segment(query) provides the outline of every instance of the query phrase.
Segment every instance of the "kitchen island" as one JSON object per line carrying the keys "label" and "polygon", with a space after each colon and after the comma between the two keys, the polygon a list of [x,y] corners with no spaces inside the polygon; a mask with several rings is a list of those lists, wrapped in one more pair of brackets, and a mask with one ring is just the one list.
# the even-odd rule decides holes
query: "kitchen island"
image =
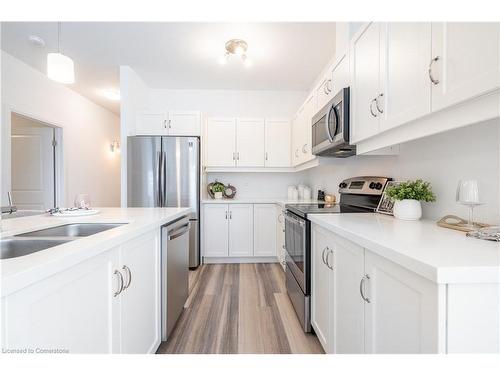
{"label": "kitchen island", "polygon": [[24,256],[0,260],[2,324],[1,345],[3,350],[33,352],[48,350],[73,353],[154,353],[160,343],[160,227],[189,214],[189,208],[101,208],[97,215],[68,218],[58,218],[44,215],[2,220],[1,240],[21,234],[74,223],[106,224],[113,223],[122,225],[87,236],[77,238],[62,244]]}

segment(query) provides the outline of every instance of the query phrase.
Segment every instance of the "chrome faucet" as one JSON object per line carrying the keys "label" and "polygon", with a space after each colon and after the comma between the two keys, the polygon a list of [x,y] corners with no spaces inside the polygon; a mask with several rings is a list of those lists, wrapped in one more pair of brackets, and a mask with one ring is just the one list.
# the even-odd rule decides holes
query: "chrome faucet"
{"label": "chrome faucet", "polygon": [[12,199],[11,192],[9,192],[7,193],[8,197],[8,206],[2,206],[1,209],[1,213],[4,214],[4,213],[11,214],[15,212],[17,212],[17,207],[13,205]]}

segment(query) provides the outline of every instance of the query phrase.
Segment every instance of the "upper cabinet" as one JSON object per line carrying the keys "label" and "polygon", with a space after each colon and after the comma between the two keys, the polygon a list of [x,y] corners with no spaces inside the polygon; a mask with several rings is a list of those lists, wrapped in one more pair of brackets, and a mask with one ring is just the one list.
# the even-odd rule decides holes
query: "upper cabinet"
{"label": "upper cabinet", "polygon": [[327,70],[326,74],[320,81],[314,92],[316,101],[313,115],[317,112],[331,100],[342,88],[349,87],[349,58],[348,53],[344,52],[337,55],[337,56],[334,62]]}
{"label": "upper cabinet", "polygon": [[432,110],[435,111],[499,88],[500,84],[500,23],[432,23],[432,56],[429,60],[429,77],[432,82]]}
{"label": "upper cabinet", "polygon": [[[500,88],[500,23],[429,23],[370,23],[361,28],[350,42],[351,108],[352,136],[353,143],[363,146],[363,141],[405,124],[412,123],[425,117],[428,123],[432,118],[431,114]],[[450,112],[449,117],[436,120],[437,125],[415,126],[407,132],[399,129],[397,135],[384,133],[385,141],[379,136],[375,141],[371,139],[366,150],[374,150],[378,146],[383,147],[406,141],[473,122],[469,115],[467,121],[461,113],[454,114]],[[486,108],[474,108],[479,120],[484,120],[482,112],[488,112],[491,119],[499,111]],[[487,105],[495,105],[494,101]],[[363,147],[357,149],[363,151]]]}
{"label": "upper cabinet", "polygon": [[293,120],[292,131],[292,162],[294,166],[307,162],[315,158],[315,157],[312,153],[312,126],[311,121],[314,114],[315,104],[315,97],[313,92],[307,98],[303,105],[301,106]]}
{"label": "upper cabinet", "polygon": [[255,118],[208,118],[205,142],[207,151],[206,158],[206,167],[222,167],[261,168],[276,167],[283,168],[290,167],[290,122],[286,120]]}
{"label": "upper cabinet", "polygon": [[199,111],[143,111],[137,114],[136,123],[136,135],[159,135],[182,136],[199,136],[201,127],[201,115]]}

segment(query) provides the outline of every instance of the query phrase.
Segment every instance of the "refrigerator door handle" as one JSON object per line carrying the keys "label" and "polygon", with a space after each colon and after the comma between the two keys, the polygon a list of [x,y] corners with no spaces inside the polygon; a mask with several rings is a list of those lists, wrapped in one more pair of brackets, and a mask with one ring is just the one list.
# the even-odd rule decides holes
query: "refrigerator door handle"
{"label": "refrigerator door handle", "polygon": [[161,193],[162,197],[162,207],[167,207],[167,183],[166,179],[167,173],[167,163],[166,152],[162,150],[162,189]]}
{"label": "refrigerator door handle", "polygon": [[156,174],[157,178],[156,195],[155,199],[156,201],[156,205],[157,207],[161,207],[162,203],[161,202],[161,153],[159,150],[157,153]]}

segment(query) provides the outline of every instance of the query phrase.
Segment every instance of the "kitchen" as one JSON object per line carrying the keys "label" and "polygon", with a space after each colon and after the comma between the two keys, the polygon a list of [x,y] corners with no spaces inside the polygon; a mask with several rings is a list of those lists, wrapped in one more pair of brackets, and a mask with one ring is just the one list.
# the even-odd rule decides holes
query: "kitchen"
{"label": "kitchen", "polygon": [[[277,23],[65,22],[2,22],[2,261],[2,350],[6,353],[37,349],[67,353],[156,354],[392,354],[500,353],[500,249],[498,243],[500,216],[500,22],[370,22]],[[60,67],[51,73],[50,56],[56,47]],[[70,59],[68,84],[62,67]],[[74,111],[86,114],[75,120]]]}

